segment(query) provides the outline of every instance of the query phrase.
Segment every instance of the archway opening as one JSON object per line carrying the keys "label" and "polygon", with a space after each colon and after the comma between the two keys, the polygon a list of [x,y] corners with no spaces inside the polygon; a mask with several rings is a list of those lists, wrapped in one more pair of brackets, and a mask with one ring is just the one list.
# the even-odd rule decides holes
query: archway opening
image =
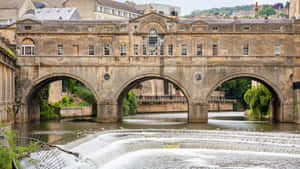
{"label": "archway opening", "polygon": [[213,91],[211,91],[208,97],[209,111],[209,119],[235,120],[268,121],[276,122],[280,122],[281,116],[281,101],[276,88],[269,83],[263,80],[254,77],[248,76],[241,76],[227,79],[217,84]]}
{"label": "archway opening", "polygon": [[133,81],[128,84],[123,89],[119,95],[118,100],[118,113],[119,121],[123,121],[123,117],[127,121],[132,118],[138,121],[138,120],[145,121],[149,120],[159,122],[157,121],[166,122],[175,122],[186,123],[188,119],[189,105],[188,95],[187,95],[183,88],[179,87],[177,83],[168,79],[159,77],[145,77]]}
{"label": "archway opening", "polygon": [[95,116],[97,113],[97,99],[94,94],[94,91],[90,90],[90,86],[86,85],[86,83],[68,76],[54,76],[42,80],[32,87],[32,88],[27,96],[25,101],[27,106],[27,113],[29,121],[37,121],[41,119],[43,120],[56,119],[70,118],[75,117],[82,117]]}

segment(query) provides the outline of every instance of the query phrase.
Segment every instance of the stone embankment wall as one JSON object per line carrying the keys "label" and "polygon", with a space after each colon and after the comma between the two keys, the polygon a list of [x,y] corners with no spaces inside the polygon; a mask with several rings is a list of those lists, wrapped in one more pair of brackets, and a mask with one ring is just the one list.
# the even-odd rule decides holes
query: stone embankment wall
{"label": "stone embankment wall", "polygon": [[60,115],[61,118],[76,117],[92,116],[93,115],[92,112],[92,106],[86,106],[84,107],[64,107],[60,108],[56,107],[55,110],[56,113]]}

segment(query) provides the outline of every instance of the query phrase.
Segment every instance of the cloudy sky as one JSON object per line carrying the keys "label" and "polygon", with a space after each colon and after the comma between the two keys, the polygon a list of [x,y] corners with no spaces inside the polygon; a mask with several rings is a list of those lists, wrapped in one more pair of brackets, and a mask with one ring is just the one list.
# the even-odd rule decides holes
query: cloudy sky
{"label": "cloudy sky", "polygon": [[[259,4],[271,4],[279,2],[284,2],[284,4],[287,0],[130,0],[139,4],[142,3],[160,3],[173,5],[178,6],[182,8],[182,15],[190,14],[191,11],[198,9],[202,10],[205,9],[215,8],[224,7],[230,7],[238,5],[241,5],[254,4],[258,1]],[[119,0],[118,1],[124,2],[127,0]]]}

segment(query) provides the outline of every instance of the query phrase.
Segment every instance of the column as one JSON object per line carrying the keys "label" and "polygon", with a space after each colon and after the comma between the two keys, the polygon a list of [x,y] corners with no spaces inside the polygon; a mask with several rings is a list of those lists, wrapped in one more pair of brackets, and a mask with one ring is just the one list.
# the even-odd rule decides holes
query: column
{"label": "column", "polygon": [[110,100],[106,100],[99,103],[97,107],[97,119],[99,122],[108,123],[119,122],[121,119],[120,114],[121,113],[117,112],[121,110],[118,110],[118,104],[114,103]]}
{"label": "column", "polygon": [[208,121],[208,103],[189,103],[189,108],[188,121],[191,123],[207,123]]}

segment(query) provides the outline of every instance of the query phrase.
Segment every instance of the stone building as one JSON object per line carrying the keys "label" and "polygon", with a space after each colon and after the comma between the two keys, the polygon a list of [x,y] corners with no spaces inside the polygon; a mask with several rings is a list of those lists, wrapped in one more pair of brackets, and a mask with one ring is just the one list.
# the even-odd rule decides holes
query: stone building
{"label": "stone building", "polygon": [[109,0],[83,0],[85,1],[79,0],[66,0],[62,3],[63,7],[77,8],[82,18],[87,19],[97,19],[118,20],[127,20],[130,18],[135,18],[140,15],[139,11],[135,8],[135,4],[133,3],[128,2],[126,3],[122,3],[117,1]]}
{"label": "stone building", "polygon": [[15,100],[15,87],[14,80],[15,75],[16,65],[15,66],[16,59],[9,46],[8,42],[2,37],[0,37],[0,123],[8,123],[14,120],[14,115],[15,115],[13,107]]}
{"label": "stone building", "polygon": [[153,10],[160,14],[170,16],[180,16],[181,14],[181,8],[176,6],[163,4],[153,3],[149,3],[151,4],[146,4],[136,5],[136,9],[142,13],[147,13],[146,11],[149,7]]}
{"label": "stone building", "polygon": [[292,18],[298,18],[296,17],[300,15],[300,0],[289,0],[289,17]]}
{"label": "stone building", "polygon": [[13,21],[15,21],[20,18],[25,14],[27,10],[31,9],[35,9],[35,7],[34,3],[30,0],[0,0],[0,24],[3,24],[8,25]]}

